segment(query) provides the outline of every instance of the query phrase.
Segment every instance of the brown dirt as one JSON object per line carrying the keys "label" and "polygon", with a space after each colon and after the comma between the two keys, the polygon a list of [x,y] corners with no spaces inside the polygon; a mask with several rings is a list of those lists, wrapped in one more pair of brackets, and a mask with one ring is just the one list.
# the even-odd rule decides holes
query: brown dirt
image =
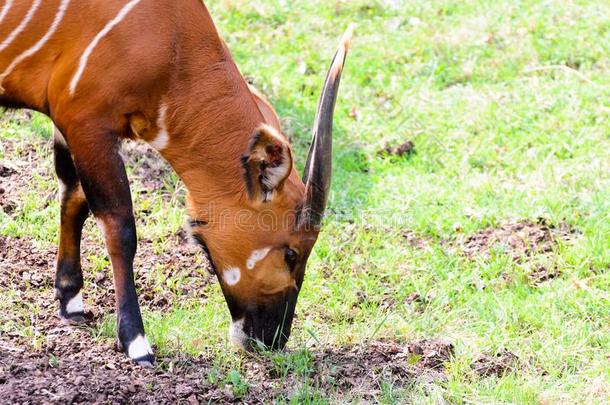
{"label": "brown dirt", "polygon": [[430,251],[432,242],[429,238],[423,237],[410,230],[401,230],[401,236],[406,240],[407,244],[418,249]]}
{"label": "brown dirt", "polygon": [[[5,156],[5,160],[0,162],[0,209],[9,215],[12,214],[19,205],[19,198],[22,194],[31,190],[31,185],[36,177],[47,177],[49,174],[49,167],[44,164],[40,164],[40,153],[37,149],[36,146],[46,154],[51,154],[50,146],[47,143],[41,142],[35,145],[23,142],[14,142],[3,140],[0,147]],[[49,190],[49,194],[40,197],[43,202],[52,200],[57,195],[53,192]],[[47,204],[43,204],[42,208]]]}
{"label": "brown dirt", "polygon": [[138,182],[136,193],[141,194],[147,194],[152,191],[157,195],[161,194],[164,199],[171,195],[175,181],[172,177],[173,172],[169,164],[152,148],[147,144],[129,140],[125,140],[121,146],[121,154],[126,166],[130,169],[131,177]]}
{"label": "brown dirt", "polygon": [[303,384],[302,377],[320,393],[330,396],[341,394],[369,400],[380,394],[379,380],[389,381],[396,387],[404,388],[414,383],[425,385],[446,381],[446,377],[438,367],[428,367],[425,361],[419,360],[403,345],[386,342],[375,342],[368,345],[314,351],[310,369],[302,376],[282,373],[271,360],[255,356],[245,356],[242,371],[248,383],[247,393],[240,397],[228,386],[223,387],[210,383],[207,377],[214,358],[205,355],[193,358],[163,358],[155,369],[146,369],[134,365],[110,345],[89,345],[85,332],[64,326],[50,331],[55,337],[64,336],[38,351],[33,351],[26,346],[12,344],[4,338],[0,339],[0,403],[186,403],[195,404],[207,402],[223,403],[241,401],[252,403],[270,402],[274,398],[289,398]]}
{"label": "brown dirt", "polygon": [[[102,277],[96,282],[93,275],[88,275],[85,296],[94,313],[89,326],[76,327],[62,324],[56,316],[56,305],[52,293],[55,248],[41,248],[27,239],[0,236],[0,289],[17,293],[5,299],[3,322],[30,326],[32,338],[25,338],[23,333],[0,332],[0,403],[192,403],[245,401],[251,403],[268,402],[275,398],[292,396],[306,382],[318,391],[330,395],[351,395],[370,400],[380,393],[379,379],[390,380],[397,388],[416,383],[424,385],[447,380],[443,373],[444,363],[451,360],[453,345],[440,340],[423,340],[406,345],[394,342],[374,342],[361,346],[313,349],[311,367],[306,376],[278,373],[277,364],[265,357],[245,356],[241,369],[249,386],[244,398],[238,398],[230,386],[209,383],[208,374],[215,360],[211,354],[194,357],[176,356],[158,359],[160,365],[151,370],[135,366],[111,344],[91,343],[94,324],[101,318],[97,314],[113,311],[110,277]],[[147,271],[138,274],[138,284],[143,306],[161,311],[185,298],[206,299],[198,296],[196,276],[182,284],[187,287],[185,293],[153,288]],[[171,249],[149,260],[156,260],[169,271],[190,271],[192,263],[182,238],[176,236]],[[163,298],[163,302],[143,298],[149,293]],[[150,248],[150,243],[145,242],[143,252]],[[170,260],[178,256],[178,264]]]}
{"label": "brown dirt", "polygon": [[471,364],[471,368],[480,376],[483,377],[496,376],[501,377],[505,374],[515,369],[519,360],[519,358],[513,353],[505,349],[494,355],[487,353],[483,354]]}
{"label": "brown dirt", "polygon": [[528,274],[528,278],[533,286],[537,286],[547,281],[552,280],[560,276],[562,274],[557,267],[553,266],[549,268],[540,264],[535,270]]}
{"label": "brown dirt", "polygon": [[415,149],[415,145],[411,140],[407,140],[407,141],[401,144],[397,145],[393,145],[387,144],[385,147],[378,151],[379,156],[399,156],[399,157],[412,154]]}
{"label": "brown dirt", "polygon": [[501,247],[517,261],[521,261],[523,258],[532,256],[538,253],[551,253],[559,240],[567,241],[573,238],[576,233],[566,224],[562,223],[558,225],[551,224],[542,217],[536,220],[512,221],[498,228],[488,228],[468,237],[462,244],[462,250],[467,257],[472,258],[477,256],[490,257],[490,251],[497,247]]}

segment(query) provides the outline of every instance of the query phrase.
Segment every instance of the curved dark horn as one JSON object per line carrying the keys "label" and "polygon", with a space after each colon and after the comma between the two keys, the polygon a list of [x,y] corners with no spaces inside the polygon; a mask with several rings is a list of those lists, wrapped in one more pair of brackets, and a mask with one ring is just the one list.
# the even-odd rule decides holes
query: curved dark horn
{"label": "curved dark horn", "polygon": [[332,137],[333,115],[342,72],[349,47],[354,25],[350,24],[339,44],[326,77],[319,102],[313,128],[313,136],[304,172],[303,181],[306,186],[304,202],[299,224],[311,227],[319,227],[324,213],[331,184],[332,160]]}

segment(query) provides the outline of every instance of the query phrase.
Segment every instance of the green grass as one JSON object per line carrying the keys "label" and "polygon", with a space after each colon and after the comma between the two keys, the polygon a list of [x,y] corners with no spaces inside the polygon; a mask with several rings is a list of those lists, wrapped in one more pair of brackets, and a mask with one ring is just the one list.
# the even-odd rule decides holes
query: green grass
{"label": "green grass", "polygon": [[[322,76],[341,32],[352,20],[358,24],[343,80],[335,121],[335,161],[330,216],[310,260],[290,347],[296,352],[273,359],[280,375],[304,375],[302,387],[285,401],[318,403],[326,400],[306,378],[313,346],[350,345],[384,338],[407,342],[422,337],[442,337],[456,344],[456,356],[448,365],[448,381],[428,388],[397,389],[390,381],[381,381],[381,402],[457,403],[601,403],[610,396],[610,26],[610,3],[591,0],[557,1],[480,0],[404,1],[208,1],[208,5],[240,68],[270,98],[282,119],[284,132],[292,139],[302,168]],[[206,303],[193,302],[164,313],[145,312],[147,331],[162,354],[213,352],[219,363],[208,378],[220,384],[230,384],[237,398],[247,394],[248,384],[226,339],[229,317],[218,286],[213,285]],[[500,250],[488,258],[469,259],[450,247],[479,230],[515,220],[541,217],[555,224],[568,223],[580,237],[558,245],[550,258],[539,254],[519,263]],[[40,196],[55,192],[51,178],[36,177],[14,215],[0,214],[0,234],[32,236],[41,244],[55,243],[58,231],[58,203],[52,199],[41,207]],[[181,192],[174,194],[169,204],[151,196],[145,203],[149,214],[139,219],[139,233],[155,240],[177,231],[183,221]],[[518,355],[523,367],[501,377],[476,377],[468,366],[479,354],[505,348]],[[11,120],[9,114],[3,122],[0,138],[23,141],[50,136],[49,123],[37,114],[32,121]],[[536,263],[554,260],[562,275],[536,287],[526,277]],[[387,143],[396,143],[413,140],[416,153],[406,157],[380,157],[376,152]],[[412,248],[400,234],[408,230],[426,239],[429,249]],[[48,146],[35,163],[44,174],[52,169]],[[110,316],[98,330],[100,338],[112,338],[115,324]],[[404,302],[415,291],[425,300],[419,307]],[[99,258],[89,258],[101,268],[109,266],[100,247]],[[358,401],[347,392],[334,400]]]}

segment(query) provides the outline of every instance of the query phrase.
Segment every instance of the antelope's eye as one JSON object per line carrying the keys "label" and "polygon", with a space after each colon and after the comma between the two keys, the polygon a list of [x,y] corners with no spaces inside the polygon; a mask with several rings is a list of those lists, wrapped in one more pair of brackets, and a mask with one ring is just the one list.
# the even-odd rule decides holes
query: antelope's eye
{"label": "antelope's eye", "polygon": [[295,266],[298,256],[297,252],[296,251],[292,249],[287,247],[286,249],[285,247],[285,260],[288,265],[292,268]]}

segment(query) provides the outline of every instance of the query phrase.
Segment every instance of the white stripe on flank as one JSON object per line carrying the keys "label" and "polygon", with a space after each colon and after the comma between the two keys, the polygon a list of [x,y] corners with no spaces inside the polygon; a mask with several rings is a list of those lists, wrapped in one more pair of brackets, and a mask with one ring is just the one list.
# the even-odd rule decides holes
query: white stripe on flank
{"label": "white stripe on flank", "polygon": [[14,0],[7,0],[4,5],[1,11],[0,12],[0,22],[1,24],[8,13],[13,4]]}
{"label": "white stripe on flank", "polygon": [[25,17],[21,22],[5,39],[0,45],[0,51],[2,51],[10,45],[15,39],[25,28],[33,17],[36,11],[39,7],[41,3],[41,0],[34,0],[32,5]]}
{"label": "white stripe on flank", "polygon": [[16,66],[24,60],[30,57],[40,50],[43,46],[52,36],[56,31],[64,16],[67,8],[71,0],[62,0],[52,23],[49,29],[41,39],[34,45],[25,51],[16,58],[11,63],[0,76],[0,89],[1,89],[3,80],[9,75],[10,75]]}
{"label": "white stripe on flank", "polygon": [[79,63],[77,70],[73,77],[69,87],[70,93],[73,96],[79,81],[85,69],[91,54],[100,41],[118,24],[125,18],[128,14],[141,0],[132,0],[124,6],[114,18],[98,33],[87,47],[81,57]]}
{"label": "white stripe on flank", "polygon": [[155,139],[151,140],[149,143],[152,147],[159,151],[161,151],[167,147],[169,143],[169,134],[167,130],[166,121],[167,105],[163,104],[159,109],[157,121],[158,133]]}

